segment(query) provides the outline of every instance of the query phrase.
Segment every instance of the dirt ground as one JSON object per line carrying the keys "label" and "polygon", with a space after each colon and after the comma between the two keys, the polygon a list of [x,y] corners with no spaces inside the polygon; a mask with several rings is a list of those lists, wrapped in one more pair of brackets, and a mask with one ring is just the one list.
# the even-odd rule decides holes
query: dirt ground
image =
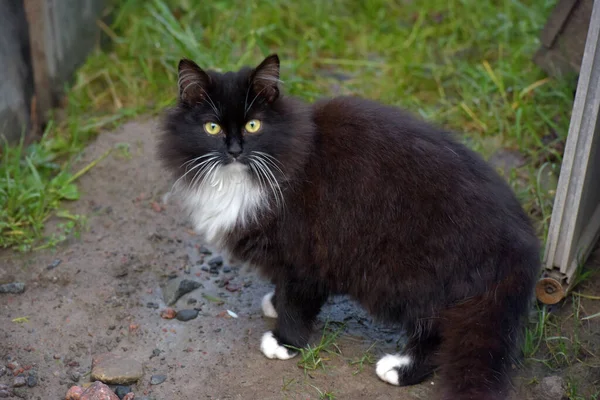
{"label": "dirt ground", "polygon": [[[143,363],[144,375],[133,389],[137,399],[259,399],[429,399],[430,388],[435,386],[435,379],[414,387],[398,388],[382,383],[374,374],[374,366],[366,363],[363,370],[349,362],[361,358],[372,344],[374,359],[403,343],[397,329],[376,324],[349,300],[344,298],[329,302],[321,314],[314,341],[318,341],[324,320],[343,321],[346,327],[337,344],[342,354],[324,354],[327,368],[307,372],[297,366],[298,358],[287,361],[268,360],[259,351],[260,336],[272,327],[273,321],[262,316],[260,302],[263,295],[271,290],[270,285],[252,272],[225,265],[211,272],[206,263],[216,255],[201,255],[197,240],[176,204],[164,204],[163,197],[170,187],[171,181],[161,169],[155,156],[156,120],[130,122],[115,131],[101,134],[87,149],[78,164],[82,167],[112,147],[115,151],[80,179],[81,200],[67,205],[71,212],[87,215],[87,227],[78,238],[73,238],[55,250],[45,250],[21,256],[11,252],[0,253],[0,282],[21,281],[27,283],[24,294],[0,294],[0,366],[13,362],[36,371],[39,379],[36,386],[17,392],[21,398],[61,400],[80,374],[79,384],[89,381],[92,356],[109,351],[126,355]],[[186,322],[161,318],[160,313],[166,307],[161,288],[168,280],[182,278],[201,282],[203,286],[183,296],[174,306],[176,310],[201,308],[199,317]],[[518,392],[514,399],[533,398],[535,383],[530,373],[524,373],[528,378],[517,379]],[[165,374],[168,380],[158,385],[150,385],[153,374]],[[13,385],[13,375],[9,370],[0,380],[0,384]],[[14,319],[27,316],[26,321]]]}

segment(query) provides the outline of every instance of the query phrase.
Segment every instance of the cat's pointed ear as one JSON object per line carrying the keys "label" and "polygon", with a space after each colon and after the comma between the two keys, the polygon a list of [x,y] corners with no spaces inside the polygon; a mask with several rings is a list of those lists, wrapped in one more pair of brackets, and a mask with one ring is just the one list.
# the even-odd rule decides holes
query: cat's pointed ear
{"label": "cat's pointed ear", "polygon": [[206,95],[207,89],[210,82],[210,77],[194,62],[188,59],[181,59],[178,66],[178,75],[179,97],[180,102],[191,105],[201,101]]}
{"label": "cat's pointed ear", "polygon": [[256,94],[265,98],[270,103],[277,99],[279,95],[279,90],[278,85],[279,81],[280,63],[279,58],[277,54],[272,54],[266,58],[259,66],[255,68],[251,76],[251,83]]}

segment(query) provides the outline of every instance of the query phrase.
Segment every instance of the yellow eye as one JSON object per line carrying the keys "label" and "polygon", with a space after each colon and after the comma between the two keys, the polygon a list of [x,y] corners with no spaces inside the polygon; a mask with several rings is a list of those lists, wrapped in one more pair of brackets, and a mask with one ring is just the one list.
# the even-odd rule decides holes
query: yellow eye
{"label": "yellow eye", "polygon": [[245,126],[245,130],[250,133],[255,133],[259,130],[261,126],[261,122],[259,120],[255,119],[248,121]]}
{"label": "yellow eye", "polygon": [[207,133],[211,135],[215,135],[221,132],[222,129],[221,128],[219,124],[213,122],[209,122],[204,124],[204,129]]}

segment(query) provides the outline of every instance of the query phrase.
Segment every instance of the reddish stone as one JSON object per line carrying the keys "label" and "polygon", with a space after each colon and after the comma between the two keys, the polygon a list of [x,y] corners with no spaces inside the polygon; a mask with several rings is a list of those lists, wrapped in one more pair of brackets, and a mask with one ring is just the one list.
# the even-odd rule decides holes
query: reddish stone
{"label": "reddish stone", "polygon": [[173,308],[167,308],[162,311],[161,312],[161,317],[164,319],[171,319],[175,318],[177,313],[176,312]]}
{"label": "reddish stone", "polygon": [[122,400],[134,400],[135,396],[136,395],[132,392],[128,393],[124,396]]}
{"label": "reddish stone", "polygon": [[66,395],[65,400],[80,400],[82,395],[84,391],[82,387],[76,386],[72,386],[68,391]]}
{"label": "reddish stone", "polygon": [[118,396],[106,385],[101,382],[95,382],[81,394],[80,400],[119,400]]}

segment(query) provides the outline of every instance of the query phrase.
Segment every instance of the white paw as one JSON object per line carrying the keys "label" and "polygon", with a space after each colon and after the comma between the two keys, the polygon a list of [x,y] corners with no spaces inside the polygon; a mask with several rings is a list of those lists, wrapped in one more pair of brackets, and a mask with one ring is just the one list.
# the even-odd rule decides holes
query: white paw
{"label": "white paw", "polygon": [[399,385],[399,374],[398,369],[410,365],[412,361],[409,356],[387,354],[378,361],[376,367],[376,373],[380,379],[388,383],[395,385]]}
{"label": "white paw", "polygon": [[285,347],[279,344],[277,340],[270,330],[263,335],[260,348],[262,352],[267,358],[274,359],[286,360],[294,357],[297,353],[292,351]]}
{"label": "white paw", "polygon": [[267,317],[273,318],[277,318],[278,316],[277,312],[272,301],[273,295],[274,297],[274,292],[270,292],[263,297],[262,302],[262,306],[263,314]]}

